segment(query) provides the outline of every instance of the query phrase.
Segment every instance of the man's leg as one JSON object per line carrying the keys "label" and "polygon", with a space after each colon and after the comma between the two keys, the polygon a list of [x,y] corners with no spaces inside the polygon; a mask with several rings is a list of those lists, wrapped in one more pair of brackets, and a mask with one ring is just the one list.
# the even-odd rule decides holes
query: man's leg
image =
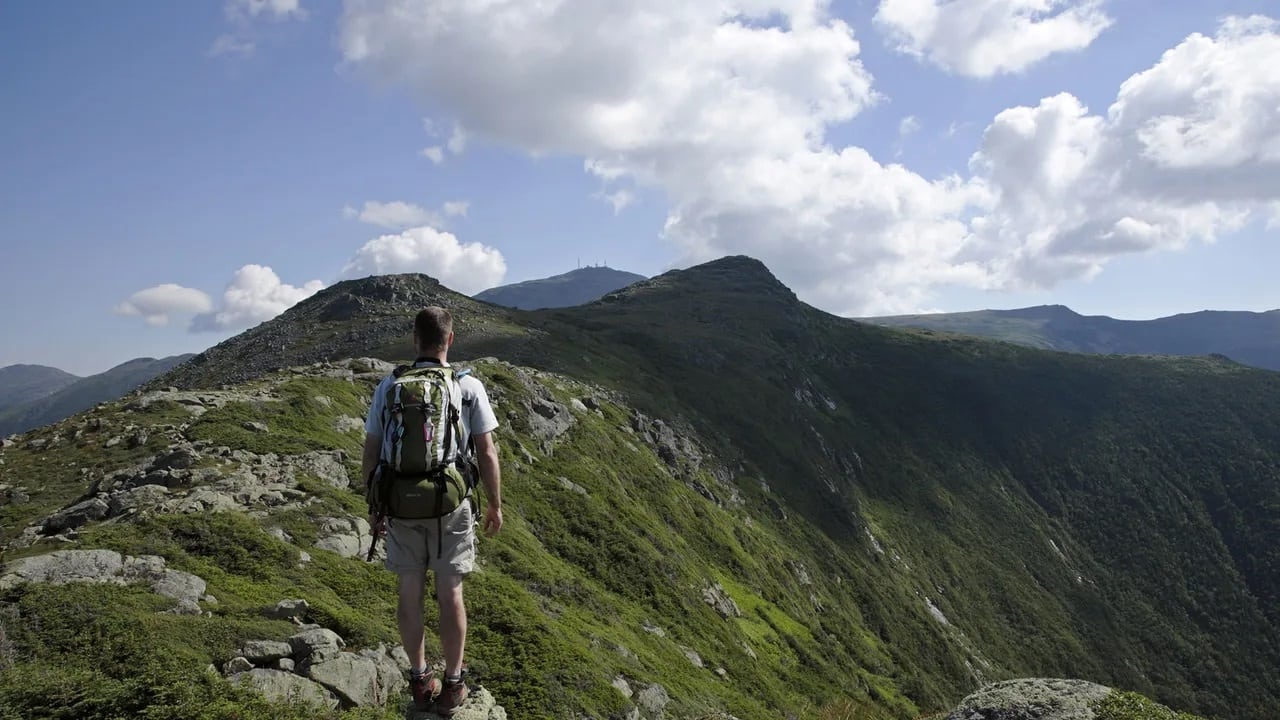
{"label": "man's leg", "polygon": [[424,642],[424,615],[425,567],[414,570],[404,570],[399,575],[399,584],[397,618],[399,631],[403,646],[409,658],[412,671],[423,671],[427,666]]}
{"label": "man's leg", "polygon": [[[463,596],[463,575],[436,573],[436,594],[439,607],[440,623],[440,637],[445,665],[445,678],[456,678],[461,673],[464,654],[467,625],[467,619]],[[421,613],[419,613],[419,632],[421,632]]]}

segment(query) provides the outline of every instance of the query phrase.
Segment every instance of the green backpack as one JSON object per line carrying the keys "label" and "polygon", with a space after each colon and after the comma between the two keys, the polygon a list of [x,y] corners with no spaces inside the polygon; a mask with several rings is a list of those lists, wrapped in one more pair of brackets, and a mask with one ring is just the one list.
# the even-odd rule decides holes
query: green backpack
{"label": "green backpack", "polygon": [[467,373],[445,366],[402,366],[395,369],[385,397],[384,438],[390,438],[389,447],[366,484],[366,498],[372,512],[393,518],[414,519],[438,518],[451,513],[467,500],[476,482],[474,462],[459,450],[462,395],[459,378]]}

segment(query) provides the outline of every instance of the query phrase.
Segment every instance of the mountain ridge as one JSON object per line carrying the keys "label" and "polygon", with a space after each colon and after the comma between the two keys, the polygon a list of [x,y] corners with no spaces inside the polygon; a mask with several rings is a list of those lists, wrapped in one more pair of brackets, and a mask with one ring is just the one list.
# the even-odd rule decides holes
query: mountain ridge
{"label": "mountain ridge", "polygon": [[[1280,700],[1280,544],[1273,541],[1280,522],[1280,375],[1211,358],[1113,357],[1048,352],[979,338],[902,331],[835,316],[803,304],[758,261],[738,257],[665,273],[579,307],[520,312],[475,302],[418,275],[369,280],[299,304],[284,321],[230,341],[195,368],[202,391],[164,380],[102,410],[101,428],[150,427],[150,432],[104,436],[89,416],[29,435],[4,451],[6,484],[21,477],[28,504],[0,506],[0,518],[14,531],[48,515],[58,528],[90,507],[126,508],[135,493],[179,506],[238,503],[244,485],[328,453],[355,462],[368,392],[387,367],[371,361],[322,361],[319,352],[379,351],[381,364],[406,359],[411,315],[426,300],[458,309],[460,346],[472,328],[482,337],[450,360],[475,368],[496,402],[511,530],[480,551],[492,564],[477,582],[475,653],[487,686],[519,717],[550,717],[554,707],[594,717],[627,716],[616,677],[636,688],[661,685],[689,716],[721,709],[742,718],[773,717],[801,702],[847,697],[871,718],[907,718],[948,706],[992,679],[1071,676],[1142,692],[1168,705],[1234,720],[1261,720]],[[359,519],[363,501],[310,484],[318,507],[288,522],[293,544],[279,545],[256,525],[194,532],[174,520],[132,531],[113,517],[84,524],[83,537],[135,556],[160,546],[180,570],[215,577],[225,622],[246,622],[249,602],[275,601],[288,585],[258,586],[224,536],[273,558],[296,546],[329,563],[310,543],[330,514]],[[381,625],[330,598],[323,613],[343,635],[374,642],[392,633],[388,601],[350,587],[352,601],[386,611]],[[58,446],[90,453],[83,477],[39,464],[40,453]],[[248,351],[266,337],[303,363],[266,372]],[[296,548],[273,569],[329,598],[309,575],[296,574]],[[345,564],[326,579],[367,572]],[[291,503],[300,487],[272,488]],[[168,532],[181,547],[155,544]]]}
{"label": "mountain ridge", "polygon": [[190,358],[192,354],[182,354],[161,358],[135,358],[119,364],[101,373],[81,378],[20,404],[12,405],[0,411],[0,436],[22,432],[66,418],[92,407],[98,403],[116,399]]}
{"label": "mountain ridge", "polygon": [[906,327],[987,337],[1045,349],[1108,354],[1222,355],[1243,363],[1271,370],[1280,370],[1280,309],[1260,312],[1246,311],[1202,310],[1147,320],[1122,320],[1103,315],[1082,315],[1063,305],[1044,305],[1008,310],[986,310],[952,313],[859,318],[865,322],[894,327]]}

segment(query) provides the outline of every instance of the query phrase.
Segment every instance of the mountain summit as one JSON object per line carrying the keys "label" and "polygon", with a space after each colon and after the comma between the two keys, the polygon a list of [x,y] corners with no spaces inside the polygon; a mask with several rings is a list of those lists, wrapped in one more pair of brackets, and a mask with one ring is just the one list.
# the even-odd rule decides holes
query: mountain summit
{"label": "mountain summit", "polygon": [[593,266],[578,269],[548,278],[533,280],[491,288],[474,295],[475,299],[499,305],[520,309],[531,310],[575,306],[593,301],[608,293],[645,279],[643,275],[602,267]]}

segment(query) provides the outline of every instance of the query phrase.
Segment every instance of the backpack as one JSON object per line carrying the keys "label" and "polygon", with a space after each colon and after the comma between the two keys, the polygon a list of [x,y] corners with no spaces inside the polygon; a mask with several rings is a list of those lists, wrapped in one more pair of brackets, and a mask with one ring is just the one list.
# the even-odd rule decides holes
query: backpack
{"label": "backpack", "polygon": [[438,518],[451,513],[467,500],[477,481],[475,462],[458,448],[463,400],[459,379],[467,374],[446,366],[396,367],[386,391],[383,421],[384,438],[390,438],[389,452],[385,451],[366,486],[366,498],[372,512],[393,518],[414,519]]}

